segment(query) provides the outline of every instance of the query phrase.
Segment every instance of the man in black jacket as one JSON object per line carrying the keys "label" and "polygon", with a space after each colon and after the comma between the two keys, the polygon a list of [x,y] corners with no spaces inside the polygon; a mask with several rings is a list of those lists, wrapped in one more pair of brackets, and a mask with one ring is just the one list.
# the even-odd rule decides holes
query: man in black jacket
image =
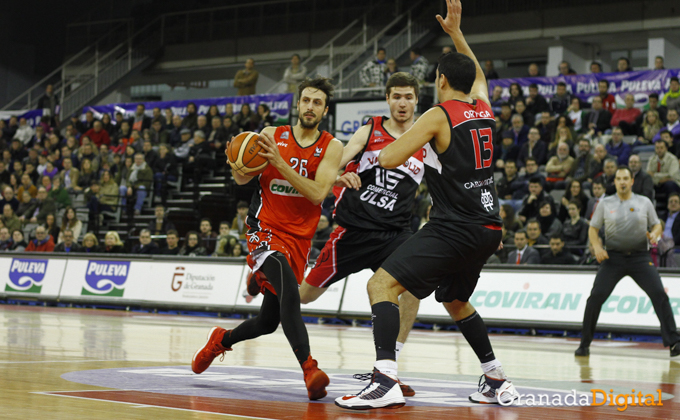
{"label": "man in black jacket", "polygon": [[587,115],[586,119],[587,131],[594,135],[599,136],[612,126],[610,123],[612,115],[609,111],[603,108],[602,98],[598,96],[593,97],[592,109]]}
{"label": "man in black jacket", "polygon": [[83,248],[76,242],[74,242],[74,238],[73,231],[69,229],[65,229],[63,232],[63,242],[56,245],[53,252],[61,252],[65,253],[76,252],[81,252]]}
{"label": "man in black jacket", "polygon": [[521,209],[519,213],[519,217],[522,222],[525,222],[529,219],[537,217],[539,214],[540,203],[547,201],[551,204],[552,212],[555,215],[555,204],[553,198],[543,190],[543,186],[540,177],[534,177],[529,180],[529,195],[523,200]]}
{"label": "man in black jacket", "polygon": [[630,156],[628,164],[633,175],[634,181],[632,188],[632,192],[636,194],[643,195],[653,201],[654,199],[654,185],[653,180],[650,175],[641,169],[641,161],[637,153]]}
{"label": "man in black jacket", "polygon": [[564,241],[561,234],[553,234],[550,239],[550,250],[544,253],[541,257],[541,264],[548,265],[573,265],[576,263],[575,258],[572,253],[564,249]]}
{"label": "man in black jacket", "polygon": [[671,193],[668,198],[668,202],[667,206],[668,210],[668,214],[665,220],[665,225],[663,233],[663,236],[668,238],[672,237],[676,245],[680,244],[680,217],[677,216],[680,214],[680,196],[676,193]]}
{"label": "man in black jacket", "polygon": [[139,243],[134,246],[130,254],[159,254],[160,250],[157,244],[151,240],[151,232],[147,229],[141,229],[139,236]]}

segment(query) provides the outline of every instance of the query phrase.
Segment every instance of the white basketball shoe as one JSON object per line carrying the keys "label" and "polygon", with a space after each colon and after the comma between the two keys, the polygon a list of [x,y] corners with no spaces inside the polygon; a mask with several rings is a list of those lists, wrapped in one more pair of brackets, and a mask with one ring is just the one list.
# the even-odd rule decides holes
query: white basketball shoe
{"label": "white basketball shoe", "polygon": [[480,377],[478,391],[468,397],[471,402],[483,404],[500,404],[505,406],[513,404],[519,397],[519,393],[510,380],[508,380],[502,368],[500,367],[485,374]]}

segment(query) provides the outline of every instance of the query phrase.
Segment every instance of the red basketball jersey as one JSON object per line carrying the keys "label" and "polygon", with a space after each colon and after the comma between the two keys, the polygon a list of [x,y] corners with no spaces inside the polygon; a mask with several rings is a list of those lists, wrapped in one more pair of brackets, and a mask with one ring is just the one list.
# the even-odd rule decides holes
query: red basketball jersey
{"label": "red basketball jersey", "polygon": [[[269,165],[263,173],[259,175],[259,187],[253,196],[247,220],[250,229],[260,230],[271,229],[284,232],[298,237],[311,239],[315,233],[321,212],[321,205],[314,205],[291,185],[273,166]],[[319,163],[323,158],[330,142],[334,137],[329,133],[322,130],[315,143],[307,147],[301,147],[295,138],[291,126],[282,126],[277,128],[274,137],[281,155],[284,160],[302,176],[314,180]]]}

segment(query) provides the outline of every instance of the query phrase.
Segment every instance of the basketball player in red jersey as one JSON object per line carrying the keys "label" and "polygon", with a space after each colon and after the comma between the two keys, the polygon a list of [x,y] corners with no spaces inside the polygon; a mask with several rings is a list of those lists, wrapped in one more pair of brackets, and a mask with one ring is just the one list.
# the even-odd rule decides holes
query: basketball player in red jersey
{"label": "basketball player in red jersey", "polygon": [[376,359],[371,383],[357,394],[336,398],[336,405],[350,409],[362,409],[403,406],[405,402],[398,383],[394,348],[400,326],[398,296],[407,290],[420,300],[435,292],[435,298],[442,302],[479,358],[483,372],[478,391],[468,397],[472,402],[510,405],[519,397],[515,387],[507,378],[499,361],[495,358],[484,322],[469,301],[484,263],[498,248],[502,238],[498,199],[495,189],[492,163],[495,122],[489,103],[487,85],[483,71],[465,40],[460,28],[462,7],[460,0],[447,0],[447,18],[436,15],[442,27],[450,36],[458,52],[440,56],[435,88],[442,103],[423,114],[405,134],[382,150],[379,156],[379,164],[386,169],[400,166],[416,152],[425,146],[425,178],[434,202],[428,223],[388,257],[368,283],[368,294],[371,302]]}
{"label": "basketball player in red jersey", "polygon": [[[409,129],[413,124],[415,107],[418,101],[419,87],[418,80],[408,73],[398,72],[390,77],[385,88],[386,100],[390,108],[390,117],[374,117],[355,133],[344,148],[341,166],[345,171],[334,191],[336,197],[335,220],[339,226],[332,234],[322,250],[313,268],[300,287],[301,303],[308,303],[318,299],[332,284],[366,268],[377,270],[389,255],[411,236],[411,211],[416,193],[424,174],[422,150],[417,151],[409,160],[407,165],[388,170],[380,167],[377,162],[380,151]],[[407,292],[400,297],[400,331],[396,346],[397,359],[411,329],[419,307],[419,300]],[[416,393],[407,385],[401,384],[402,391],[405,396],[412,396]]]}
{"label": "basketball player in red jersey", "polygon": [[[333,88],[328,78],[304,80],[300,85],[298,106],[299,120],[297,126],[267,127],[262,131],[259,142],[264,150],[260,155],[266,157],[270,164],[258,177],[259,189],[254,193],[246,222],[249,228],[247,235],[249,252],[248,263],[257,276],[264,298],[259,314],[230,331],[216,326],[210,331],[207,343],[197,351],[192,360],[192,370],[199,374],[209,367],[214,358],[231,350],[236,343],[274,332],[280,323],[303,371],[309,399],[316,400],[324,397],[329,380],[326,374],[318,369],[317,362],[311,356],[307,331],[301,316],[298,286],[303,279],[311,244],[321,213],[321,204],[335,182],[343,148],[342,144],[327,132],[318,130],[318,125],[327,112]],[[253,177],[240,173],[232,166],[234,179],[240,185],[248,183]]]}

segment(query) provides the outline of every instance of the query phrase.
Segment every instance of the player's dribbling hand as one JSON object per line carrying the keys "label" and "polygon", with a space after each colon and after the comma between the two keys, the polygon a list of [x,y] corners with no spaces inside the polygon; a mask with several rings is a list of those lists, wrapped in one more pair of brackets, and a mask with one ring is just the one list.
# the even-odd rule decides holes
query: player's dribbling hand
{"label": "player's dribbling hand", "polygon": [[258,153],[258,155],[266,158],[269,162],[271,164],[278,169],[283,165],[288,165],[283,159],[280,154],[277,144],[273,137],[269,134],[265,132],[261,132],[259,136],[258,143],[265,150]]}
{"label": "player's dribbling hand", "polygon": [[451,34],[460,31],[460,25],[462,10],[461,0],[447,0],[447,14],[446,18],[442,18],[442,16],[438,14],[436,17],[443,29],[447,34]]}
{"label": "player's dribbling hand", "polygon": [[600,248],[596,250],[595,251],[595,255],[598,262],[598,263],[602,263],[604,260],[609,259],[609,257],[607,252],[604,248]]}
{"label": "player's dribbling hand", "polygon": [[352,172],[347,172],[349,173],[344,174],[336,179],[335,186],[342,188],[346,187],[352,189],[359,190],[361,186],[361,179],[356,173]]}

